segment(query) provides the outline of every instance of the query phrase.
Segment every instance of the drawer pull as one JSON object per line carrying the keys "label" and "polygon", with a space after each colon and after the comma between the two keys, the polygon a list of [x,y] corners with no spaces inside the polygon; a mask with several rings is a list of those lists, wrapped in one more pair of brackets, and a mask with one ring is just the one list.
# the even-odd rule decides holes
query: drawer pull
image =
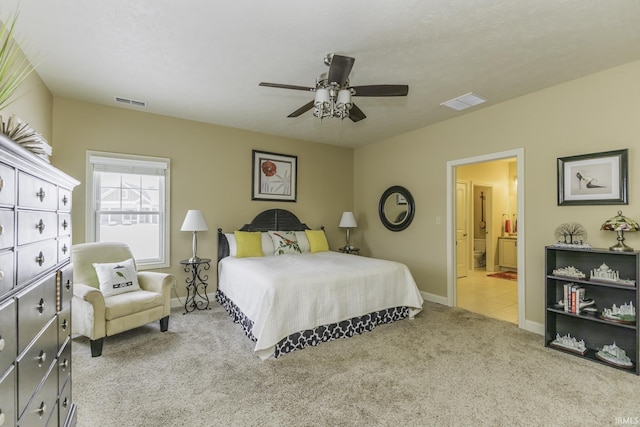
{"label": "drawer pull", "polygon": [[1,282],[4,278],[4,271],[0,270],[0,280]]}
{"label": "drawer pull", "polygon": [[45,228],[45,225],[42,219],[40,219],[38,225],[37,223],[36,227],[39,231],[41,235],[42,234]]}
{"label": "drawer pull", "polygon": [[38,193],[36,193],[36,196],[40,199],[41,203],[44,199],[46,194],[45,193],[44,189],[41,187]]}
{"label": "drawer pull", "polygon": [[[0,410],[0,426],[4,425],[5,420],[5,416],[1,409]],[[0,185],[0,189],[1,191],[1,187]]]}
{"label": "drawer pull", "polygon": [[62,370],[66,370],[67,369],[69,365],[69,361],[66,359],[64,359],[64,360],[60,365],[62,369]]}
{"label": "drawer pull", "polygon": [[44,312],[46,305],[45,301],[41,298],[36,308],[40,315],[41,314]]}
{"label": "drawer pull", "polygon": [[37,412],[40,418],[42,418],[46,412],[46,404],[43,402],[42,401],[39,407],[36,412]]}
{"label": "drawer pull", "polygon": [[39,367],[43,367],[42,366],[46,360],[47,356],[46,355],[46,351],[45,353],[42,349],[41,351],[37,359],[38,359]]}
{"label": "drawer pull", "polygon": [[37,262],[39,266],[42,266],[44,264],[45,260],[44,256],[42,252],[41,251],[35,261]]}
{"label": "drawer pull", "polygon": [[0,235],[2,235],[4,231],[4,229],[3,225],[0,224]]}
{"label": "drawer pull", "polygon": [[67,280],[64,286],[67,291],[71,290],[71,282],[72,284],[71,280]]}
{"label": "drawer pull", "polygon": [[0,352],[2,352],[5,346],[5,341],[0,335]]}
{"label": "drawer pull", "polygon": [[61,326],[62,330],[63,330],[67,331],[66,330],[68,326],[68,320],[66,319],[64,319]]}
{"label": "drawer pull", "polygon": [[0,176],[0,193],[2,190],[4,185],[4,181]]}
{"label": "drawer pull", "polygon": [[62,199],[62,202],[64,206],[66,206],[69,200],[68,199],[66,195],[64,195]]}
{"label": "drawer pull", "polygon": [[66,244],[64,244],[62,248],[63,255],[64,253],[65,255],[68,250],[68,248]]}
{"label": "drawer pull", "polygon": [[68,221],[65,219],[62,224],[63,230],[67,230],[66,229],[69,225]]}

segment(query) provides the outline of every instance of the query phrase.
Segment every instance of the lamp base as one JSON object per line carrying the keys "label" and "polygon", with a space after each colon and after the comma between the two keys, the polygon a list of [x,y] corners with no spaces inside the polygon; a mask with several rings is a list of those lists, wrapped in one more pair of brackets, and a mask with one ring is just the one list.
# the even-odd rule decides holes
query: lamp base
{"label": "lamp base", "polygon": [[618,242],[616,245],[609,247],[609,250],[613,251],[622,252],[632,252],[635,250],[634,249],[626,245],[622,242]]}
{"label": "lamp base", "polygon": [[613,251],[622,252],[632,252],[635,250],[625,244],[624,243],[624,238],[623,231],[621,230],[617,230],[617,241],[619,242],[615,245],[610,247],[609,250]]}

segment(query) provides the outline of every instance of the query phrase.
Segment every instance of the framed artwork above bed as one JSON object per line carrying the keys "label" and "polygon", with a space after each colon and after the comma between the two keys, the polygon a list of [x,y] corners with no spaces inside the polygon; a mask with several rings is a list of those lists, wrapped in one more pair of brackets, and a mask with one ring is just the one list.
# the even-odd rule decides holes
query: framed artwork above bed
{"label": "framed artwork above bed", "polygon": [[252,200],[288,201],[295,202],[297,195],[297,156],[252,150]]}

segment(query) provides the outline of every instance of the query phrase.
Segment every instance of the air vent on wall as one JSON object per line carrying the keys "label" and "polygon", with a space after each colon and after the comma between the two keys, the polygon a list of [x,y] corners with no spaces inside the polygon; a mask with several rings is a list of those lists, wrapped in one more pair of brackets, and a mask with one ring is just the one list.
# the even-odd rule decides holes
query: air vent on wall
{"label": "air vent on wall", "polygon": [[471,92],[466,94],[442,103],[440,105],[448,107],[457,111],[463,110],[485,102],[487,100]]}
{"label": "air vent on wall", "polygon": [[146,107],[147,103],[143,101],[139,101],[126,98],[119,97],[115,97],[116,102],[132,105],[142,107]]}

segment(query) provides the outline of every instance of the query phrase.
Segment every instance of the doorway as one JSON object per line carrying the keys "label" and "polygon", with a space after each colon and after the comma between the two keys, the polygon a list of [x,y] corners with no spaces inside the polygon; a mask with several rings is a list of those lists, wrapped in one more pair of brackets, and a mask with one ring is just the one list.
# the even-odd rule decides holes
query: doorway
{"label": "doorway", "polygon": [[[492,288],[504,290],[510,286],[512,295],[517,303],[517,325],[524,327],[525,317],[524,212],[524,149],[517,149],[486,155],[447,162],[447,301],[449,306],[458,306],[458,282],[461,289],[478,291],[484,298],[488,298]],[[506,279],[487,277],[487,274],[502,270],[499,261],[498,238],[510,238],[517,255],[517,281],[509,283]],[[507,162],[515,160],[511,171],[500,184],[495,184],[493,178],[471,176],[465,173],[465,166],[478,165],[490,162]],[[485,266],[480,266],[474,256],[474,240],[483,233],[487,234]],[[513,217],[518,219],[518,235],[505,236],[504,219]],[[517,185],[517,193],[510,197],[504,189],[510,185]],[[466,275],[462,274],[465,262],[468,268]],[[462,239],[463,243],[461,250],[458,243]],[[466,223],[464,228],[459,226],[461,222]],[[488,198],[494,198],[494,202],[490,202]],[[465,305],[465,301],[461,300],[461,305]],[[469,167],[467,171],[476,169]],[[503,299],[497,298],[496,303]],[[481,312],[482,307],[475,312]],[[466,189],[467,195],[462,194]],[[466,258],[461,262],[460,257]]]}

